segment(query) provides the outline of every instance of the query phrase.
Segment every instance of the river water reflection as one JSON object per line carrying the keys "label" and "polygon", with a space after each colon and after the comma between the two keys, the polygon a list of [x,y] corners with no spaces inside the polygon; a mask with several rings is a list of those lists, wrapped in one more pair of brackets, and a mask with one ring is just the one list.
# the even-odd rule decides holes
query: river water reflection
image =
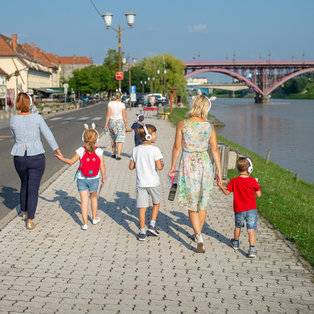
{"label": "river water reflection", "polygon": [[227,127],[216,129],[217,133],[266,158],[268,148],[272,150],[271,157],[272,161],[294,173],[299,173],[301,178],[312,183],[314,182],[314,100],[301,100],[271,99],[270,103],[266,104],[255,104],[253,99],[226,99],[218,98],[213,104],[210,113],[214,115],[225,123]]}

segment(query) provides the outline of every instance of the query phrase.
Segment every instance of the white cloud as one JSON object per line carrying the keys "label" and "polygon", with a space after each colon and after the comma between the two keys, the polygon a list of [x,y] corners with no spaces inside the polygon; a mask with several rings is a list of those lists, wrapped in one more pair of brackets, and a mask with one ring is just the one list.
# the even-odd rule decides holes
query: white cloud
{"label": "white cloud", "polygon": [[191,26],[189,24],[188,28],[187,26],[188,32],[201,32],[206,30],[207,26],[206,24],[200,24]]}

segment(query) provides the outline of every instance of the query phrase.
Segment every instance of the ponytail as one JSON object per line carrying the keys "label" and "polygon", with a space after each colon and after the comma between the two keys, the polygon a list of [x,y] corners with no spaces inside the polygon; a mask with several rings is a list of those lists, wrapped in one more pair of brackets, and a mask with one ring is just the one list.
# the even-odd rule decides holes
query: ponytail
{"label": "ponytail", "polygon": [[94,153],[95,151],[95,144],[97,140],[98,136],[98,135],[94,129],[87,129],[84,134],[84,140],[86,144],[85,152],[87,152],[90,154]]}

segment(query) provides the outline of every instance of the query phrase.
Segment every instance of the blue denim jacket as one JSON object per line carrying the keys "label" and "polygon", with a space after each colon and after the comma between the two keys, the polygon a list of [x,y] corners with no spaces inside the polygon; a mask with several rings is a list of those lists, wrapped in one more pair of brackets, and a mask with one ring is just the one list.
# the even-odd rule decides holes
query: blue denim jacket
{"label": "blue denim jacket", "polygon": [[27,152],[27,156],[32,156],[44,153],[45,151],[42,143],[40,137],[40,132],[42,133],[53,151],[59,147],[51,131],[41,115],[37,114],[30,114],[28,115],[16,115],[11,118],[10,123],[10,129],[15,141],[14,145],[11,152],[11,155],[18,156],[24,156],[26,148]]}

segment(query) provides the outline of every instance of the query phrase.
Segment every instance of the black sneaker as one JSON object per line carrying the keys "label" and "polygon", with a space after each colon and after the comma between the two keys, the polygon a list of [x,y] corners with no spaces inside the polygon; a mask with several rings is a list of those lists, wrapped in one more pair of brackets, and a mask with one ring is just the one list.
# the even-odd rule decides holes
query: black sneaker
{"label": "black sneaker", "polygon": [[151,225],[149,225],[148,229],[148,233],[149,232],[155,236],[159,236],[159,233],[156,226],[154,227]]}
{"label": "black sneaker", "polygon": [[230,241],[231,246],[236,252],[239,248],[239,240],[236,240],[232,238]]}
{"label": "black sneaker", "polygon": [[140,233],[139,232],[138,239],[140,241],[145,241],[146,239],[146,234]]}

